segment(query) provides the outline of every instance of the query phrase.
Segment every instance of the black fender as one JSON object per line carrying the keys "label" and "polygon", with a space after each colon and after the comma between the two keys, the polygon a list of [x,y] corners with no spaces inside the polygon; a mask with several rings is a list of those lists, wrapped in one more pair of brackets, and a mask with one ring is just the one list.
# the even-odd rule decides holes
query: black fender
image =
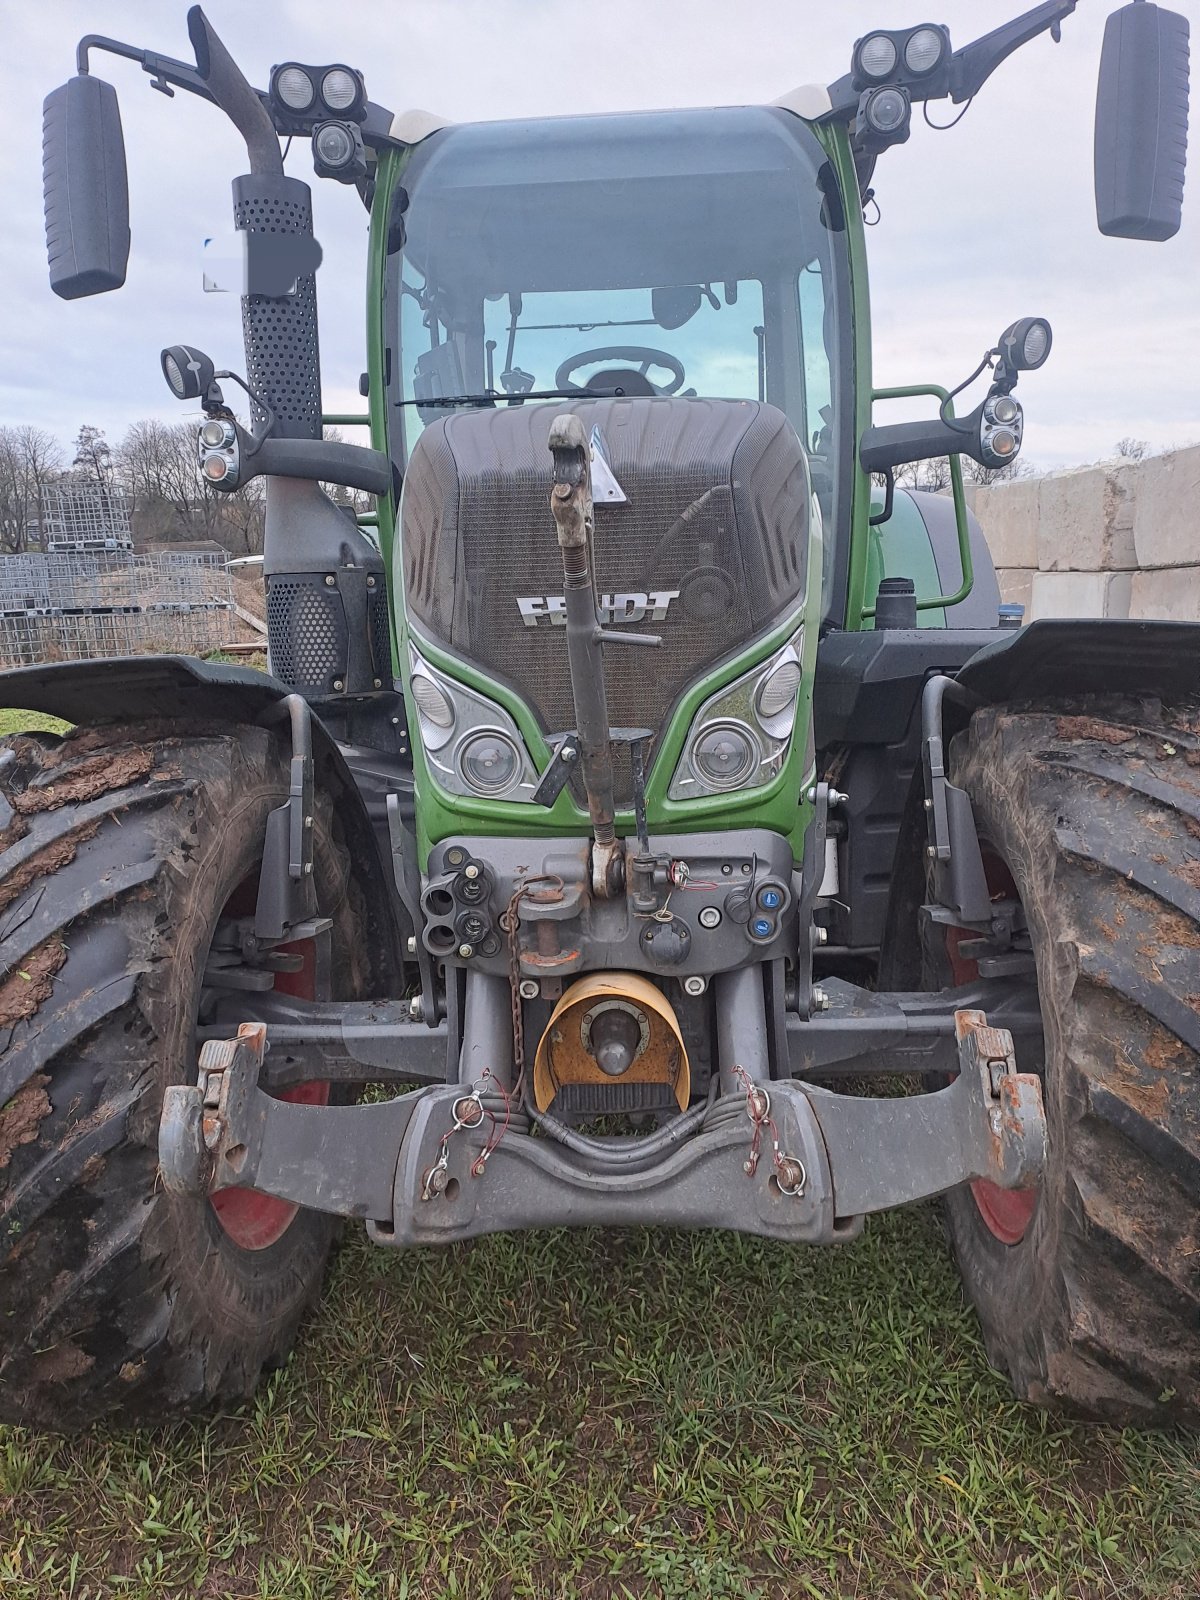
{"label": "black fender", "polygon": [[[1152,695],[1169,701],[1200,693],[1200,622],[1074,618],[1039,620],[988,643],[953,674],[977,705],[1035,703],[1044,705],[1060,698],[1097,694]],[[920,986],[920,951],[912,937],[919,908],[926,898],[926,786],[923,765],[918,763],[899,827],[882,942],[878,980],[881,990],[910,989]],[[948,697],[944,702],[944,744],[969,721],[972,707]]]}
{"label": "black fender", "polygon": [[1079,618],[1038,620],[991,643],[969,658],[957,676],[961,685],[987,704],[1079,694],[1125,692],[1173,698],[1200,691],[1200,622]]}
{"label": "black fender", "polygon": [[[0,707],[41,712],[81,726],[162,718],[182,725],[196,722],[258,725],[292,691],[264,672],[173,655],[145,655],[39,665],[0,672]],[[374,985],[380,996],[402,994],[405,987],[402,939],[391,861],[382,859],[378,839],[358,787],[333,735],[314,711],[311,720],[315,782],[330,792],[346,835],[354,881],[365,902]]]}

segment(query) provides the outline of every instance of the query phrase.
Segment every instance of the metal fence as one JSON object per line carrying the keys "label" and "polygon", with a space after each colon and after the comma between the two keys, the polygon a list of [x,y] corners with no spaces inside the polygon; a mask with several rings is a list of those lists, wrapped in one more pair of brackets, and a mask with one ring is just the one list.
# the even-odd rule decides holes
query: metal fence
{"label": "metal fence", "polygon": [[0,666],[159,651],[194,655],[213,650],[228,640],[233,610],[232,580],[221,555],[213,551],[134,555],[131,550],[88,553],[30,554],[0,558]]}
{"label": "metal fence", "polygon": [[132,548],[131,530],[132,500],[121,491],[92,483],[46,485],[40,490],[38,514],[29,526],[31,540],[49,552],[127,550]]}

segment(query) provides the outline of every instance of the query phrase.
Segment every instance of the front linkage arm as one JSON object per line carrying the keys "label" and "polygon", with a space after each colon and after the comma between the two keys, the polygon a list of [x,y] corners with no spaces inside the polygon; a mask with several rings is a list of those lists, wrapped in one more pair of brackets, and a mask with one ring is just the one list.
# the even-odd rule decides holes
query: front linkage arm
{"label": "front linkage arm", "polygon": [[[935,1195],[978,1178],[1012,1189],[1037,1183],[1045,1156],[1045,1125],[1039,1079],[1015,1071],[1012,1037],[975,1010],[954,1015],[958,1075],[944,1090],[906,1099],[873,1101],[794,1081],[754,1083],[712,1102],[696,1133],[654,1162],[610,1172],[506,1119],[500,1138],[474,1085],[442,1084],[383,1103],[346,1107],[307,1106],[275,1100],[259,1086],[268,1029],[261,1023],[242,1024],[236,1039],[211,1040],[203,1046],[197,1084],[167,1089],[160,1129],[160,1165],[168,1189],[195,1196],[229,1187],[252,1187],[314,1209],[366,1219],[376,1241],[398,1244],[449,1242],[492,1232],[561,1225],[713,1226],[795,1242],[826,1243],[853,1237],[868,1214]],[[767,1134],[784,1161],[758,1161],[760,1145]]]}

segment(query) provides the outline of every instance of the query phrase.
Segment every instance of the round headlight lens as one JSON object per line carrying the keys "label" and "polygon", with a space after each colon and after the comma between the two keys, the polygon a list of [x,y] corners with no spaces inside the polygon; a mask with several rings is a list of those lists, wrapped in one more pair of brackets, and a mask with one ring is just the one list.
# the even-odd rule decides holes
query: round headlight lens
{"label": "round headlight lens", "polygon": [[802,674],[800,664],[794,660],[786,660],[777,667],[763,683],[757,696],[757,709],[760,716],[770,720],[793,707],[800,684]]}
{"label": "round headlight lens", "polygon": [[459,754],[459,765],[462,776],[472,789],[484,796],[502,795],[512,788],[519,775],[521,767],[520,753],[508,737],[500,733],[485,732],[474,735],[465,742]]}
{"label": "round headlight lens", "polygon": [[1051,334],[1048,325],[1038,320],[1031,326],[1026,334],[1023,346],[1023,358],[1027,367],[1034,368],[1041,364],[1048,354]]}
{"label": "round headlight lens", "polygon": [[938,29],[931,27],[917,29],[910,37],[905,46],[905,63],[909,71],[916,75],[923,75],[931,71],[941,62],[944,46],[944,37]]}
{"label": "round headlight lens", "polygon": [[348,129],[340,123],[326,123],[317,132],[314,140],[316,153],[324,164],[332,169],[345,165],[352,159],[354,152],[354,141]]}
{"label": "round headlight lens", "polygon": [[277,76],[275,85],[276,93],[281,101],[291,110],[299,112],[306,110],[312,105],[315,97],[314,84],[308,73],[298,66],[290,66],[284,68]]}
{"label": "round headlight lens", "polygon": [[210,455],[204,460],[202,470],[205,477],[214,483],[222,481],[228,476],[229,464],[222,455]]}
{"label": "round headlight lens", "polygon": [[342,68],[335,68],[325,73],[321,83],[321,98],[330,111],[338,112],[344,111],[354,103],[358,94],[358,82],[352,73]]}
{"label": "round headlight lens", "polygon": [[895,42],[886,34],[874,34],[864,40],[859,52],[859,62],[861,71],[867,78],[878,81],[888,77],[894,70],[897,64],[898,56]]}
{"label": "round headlight lens", "polygon": [[735,724],[725,723],[710,726],[696,741],[691,754],[691,761],[697,776],[709,786],[723,790],[735,788],[749,778],[759,765],[759,754],[748,732]]}
{"label": "round headlight lens", "polygon": [[203,445],[210,448],[219,448],[232,442],[234,436],[231,425],[223,421],[212,419],[202,425],[200,429],[200,440]]}
{"label": "round headlight lens", "polygon": [[903,127],[909,114],[909,100],[901,90],[889,88],[874,92],[867,103],[866,116],[871,127],[879,134],[888,135],[896,132]]}
{"label": "round headlight lens", "polygon": [[175,357],[167,352],[162,359],[163,371],[169,386],[178,398],[185,398],[187,384],[184,376]]}
{"label": "round headlight lens", "polygon": [[1001,429],[993,434],[989,442],[989,448],[996,457],[1002,459],[1007,459],[1015,455],[1018,447],[1015,434],[1007,429]]}
{"label": "round headlight lens", "polygon": [[1003,425],[1010,425],[1018,419],[1021,409],[1017,401],[1010,396],[1001,396],[996,398],[991,407],[991,417],[994,422]]}
{"label": "round headlight lens", "polygon": [[452,727],[455,719],[453,706],[447,694],[429,677],[421,673],[412,676],[411,685],[413,697],[421,716],[438,728],[447,729]]}

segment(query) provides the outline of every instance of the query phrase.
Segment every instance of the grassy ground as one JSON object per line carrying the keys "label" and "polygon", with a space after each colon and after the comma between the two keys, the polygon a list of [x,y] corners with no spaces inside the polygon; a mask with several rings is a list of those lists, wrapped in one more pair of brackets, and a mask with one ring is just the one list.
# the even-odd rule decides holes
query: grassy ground
{"label": "grassy ground", "polygon": [[987,1367],[972,1315],[964,1308],[932,1208],[880,1221],[859,1244],[831,1251],[793,1250],[719,1235],[559,1234],[487,1241],[442,1254],[392,1255],[351,1236],[294,1359],[241,1415],[65,1442],[0,1429],[0,1592],[14,1600],[55,1595],[346,1597],[788,1596],[1169,1597],[1192,1600],[1200,1567],[1200,1467],[1193,1442],[1072,1427],[1017,1406]]}
{"label": "grassy ground", "polygon": [[[296,1600],[623,1597],[712,1600],[797,1597],[1194,1600],[1200,1568],[1200,1461],[1193,1441],[1081,1429],[1015,1405],[987,1362],[930,1207],[878,1221],[860,1243],[832,1251],[792,1250],[721,1235],[566,1233],[485,1241],[448,1252],[399,1255],[369,1247],[353,1229],[294,1358],[243,1412],[157,1429],[63,1441],[0,1427],[0,1597],[201,1596]],[[54,722],[0,711],[0,733]]]}
{"label": "grassy ground", "polygon": [[34,712],[0,709],[0,737],[27,731],[63,732],[70,726],[59,719]]}

